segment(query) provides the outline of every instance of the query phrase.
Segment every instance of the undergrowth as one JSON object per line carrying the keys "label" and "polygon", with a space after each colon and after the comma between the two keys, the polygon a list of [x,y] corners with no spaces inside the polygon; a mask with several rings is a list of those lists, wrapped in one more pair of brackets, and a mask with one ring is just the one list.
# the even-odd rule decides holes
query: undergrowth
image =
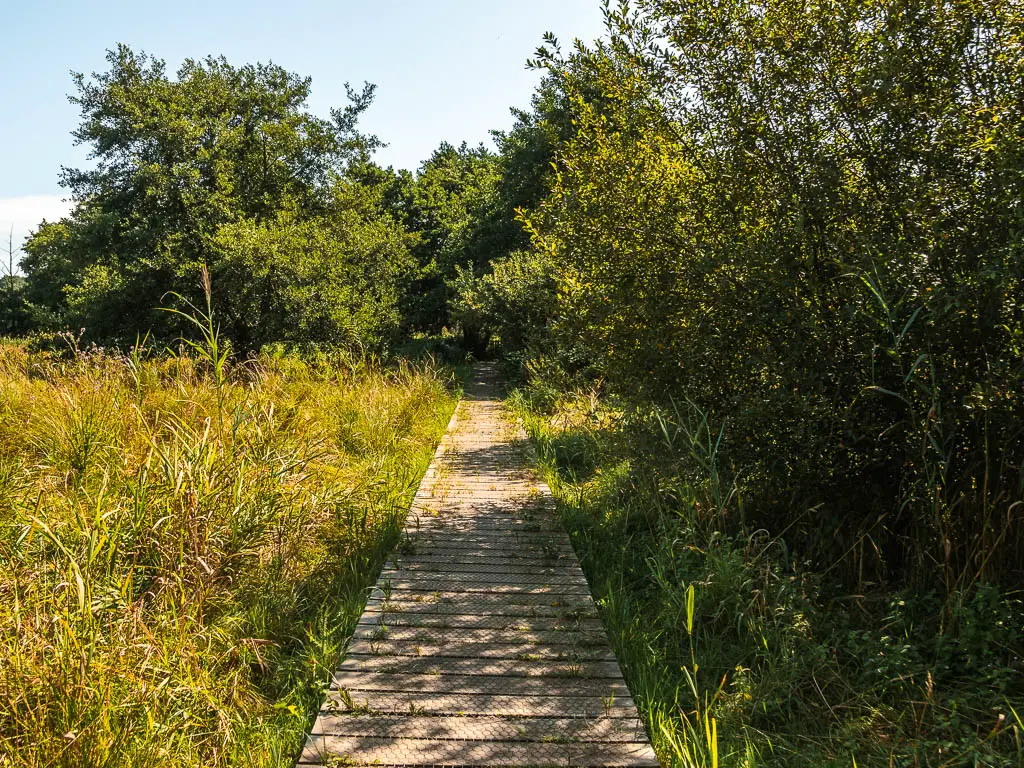
{"label": "undergrowth", "polygon": [[1024,765],[1023,593],[982,583],[947,595],[902,584],[869,584],[857,591],[786,544],[786,531],[753,530],[743,523],[743,489],[719,454],[722,433],[696,408],[624,413],[592,394],[556,395],[536,386],[512,392],[511,404],[520,413],[535,444],[632,691],[659,756],[665,764],[690,768],[774,766],[939,768]]}
{"label": "undergrowth", "polygon": [[272,350],[253,360],[234,363],[208,344],[183,355],[156,354],[140,345],[128,355],[72,348],[70,355],[29,352],[22,343],[0,343],[0,766],[291,766],[322,699],[329,676],[385,554],[395,541],[411,495],[454,406],[447,373],[429,363],[382,365],[336,353],[294,354]]}

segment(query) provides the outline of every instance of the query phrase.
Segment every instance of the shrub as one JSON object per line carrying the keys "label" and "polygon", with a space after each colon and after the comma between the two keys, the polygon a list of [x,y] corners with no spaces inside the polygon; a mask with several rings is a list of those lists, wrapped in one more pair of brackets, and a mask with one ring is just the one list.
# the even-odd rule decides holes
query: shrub
{"label": "shrub", "polygon": [[953,593],[982,580],[1014,581],[1024,570],[1024,448],[1021,340],[1024,336],[1024,249],[1019,222],[1024,189],[1024,114],[1020,101],[1024,19],[1012,3],[764,5],[734,0],[724,3],[643,2],[609,16],[610,43],[563,58],[548,50],[545,61],[574,100],[577,134],[561,149],[552,195],[530,219],[539,246],[552,255],[559,298],[553,333],[561,350],[581,346],[606,387],[636,406],[692,401],[725,428],[721,452],[739,472],[748,521],[781,532],[825,567],[839,566],[853,582],[907,579]]}
{"label": "shrub", "polygon": [[492,262],[490,271],[476,278],[470,270],[459,268],[453,286],[454,299],[451,310],[451,316],[465,328],[471,328],[482,337],[483,345],[494,342],[508,360],[516,361],[544,350],[548,340],[548,324],[555,311],[556,301],[553,265],[544,255],[535,251],[517,251],[504,258]]}

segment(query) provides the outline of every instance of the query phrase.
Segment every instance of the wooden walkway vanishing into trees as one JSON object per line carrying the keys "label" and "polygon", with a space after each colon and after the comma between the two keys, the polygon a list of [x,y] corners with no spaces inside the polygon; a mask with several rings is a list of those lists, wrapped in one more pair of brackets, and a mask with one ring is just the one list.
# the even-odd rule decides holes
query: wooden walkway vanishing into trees
{"label": "wooden walkway vanishing into trees", "polygon": [[476,766],[658,766],[597,613],[587,583],[566,534],[559,528],[549,488],[530,471],[525,436],[507,420],[497,396],[497,375],[493,366],[480,364],[415,497],[400,544],[380,575],[300,758],[299,765]]}

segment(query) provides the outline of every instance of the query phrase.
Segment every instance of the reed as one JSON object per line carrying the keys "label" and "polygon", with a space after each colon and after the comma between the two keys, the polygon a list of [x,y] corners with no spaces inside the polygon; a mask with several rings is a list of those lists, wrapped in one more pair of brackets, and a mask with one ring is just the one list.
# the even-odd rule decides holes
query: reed
{"label": "reed", "polygon": [[93,348],[60,355],[31,353],[21,343],[0,343],[0,766],[282,766],[291,765],[382,558],[396,540],[408,502],[455,405],[447,372],[430,364],[386,366],[335,351],[303,356],[277,351],[240,363],[207,344],[184,355],[160,354],[141,343],[127,356]]}

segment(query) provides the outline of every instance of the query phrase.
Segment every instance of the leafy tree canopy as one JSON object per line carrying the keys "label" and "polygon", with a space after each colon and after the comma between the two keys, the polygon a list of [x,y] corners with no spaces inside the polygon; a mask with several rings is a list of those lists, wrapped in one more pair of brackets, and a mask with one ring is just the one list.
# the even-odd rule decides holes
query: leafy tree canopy
{"label": "leafy tree canopy", "polygon": [[415,299],[407,310],[409,327],[416,329],[436,331],[449,323],[447,302],[450,293],[447,284],[454,276],[457,265],[475,270],[483,270],[494,255],[489,239],[489,226],[497,201],[497,187],[500,176],[499,158],[483,146],[472,148],[464,143],[459,147],[444,142],[421,166],[412,185],[408,225],[419,237],[415,249],[419,272],[411,292]]}
{"label": "leafy tree canopy", "polygon": [[[26,245],[27,295],[39,315],[54,323],[85,327],[93,337],[127,339],[147,330],[172,331],[172,317],[155,310],[169,290],[194,297],[200,264],[214,264],[222,254],[223,227],[265,228],[284,218],[333,220],[332,227],[350,218],[339,216],[334,184],[352,168],[366,166],[379,141],[356,131],[358,116],[371,104],[374,88],[368,84],[359,92],[349,89],[351,103],[322,120],[305,110],[311,82],[270,63],[234,67],[222,57],[186,61],[171,78],[164,62],[122,46],[107,53],[108,72],[74,76],[77,91],[70,100],[82,110],[75,140],[91,148],[92,168],[64,170],[62,181],[77,203],[72,215],[58,223],[45,223]],[[236,326],[236,344],[256,337]],[[215,289],[222,306],[230,305],[234,297]],[[384,216],[380,207],[361,216]]]}

